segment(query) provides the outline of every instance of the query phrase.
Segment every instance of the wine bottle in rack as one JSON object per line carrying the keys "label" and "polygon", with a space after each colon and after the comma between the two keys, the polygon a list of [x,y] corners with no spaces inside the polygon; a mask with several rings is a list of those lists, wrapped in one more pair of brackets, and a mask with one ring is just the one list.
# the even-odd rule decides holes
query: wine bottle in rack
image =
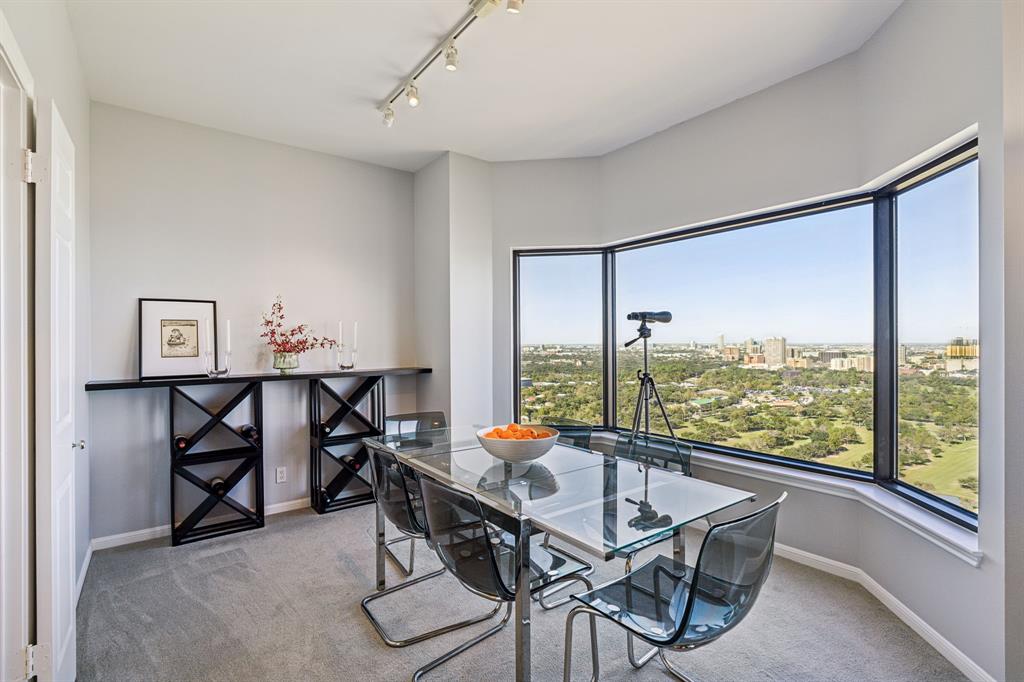
{"label": "wine bottle in rack", "polygon": [[257,428],[252,424],[247,423],[237,428],[237,433],[243,438],[258,446],[260,442],[260,434]]}
{"label": "wine bottle in rack", "polygon": [[320,432],[322,437],[326,437],[330,435],[332,429],[329,424],[325,421],[320,421]]}
{"label": "wine bottle in rack", "polygon": [[187,449],[189,440],[188,436],[182,434],[178,434],[173,437],[174,448],[175,452],[183,452]]}
{"label": "wine bottle in rack", "polygon": [[226,495],[227,491],[225,482],[223,478],[217,477],[213,477],[209,482],[214,492],[217,496],[222,497]]}
{"label": "wine bottle in rack", "polygon": [[343,455],[340,459],[350,468],[354,471],[359,471],[363,464],[357,460],[354,456],[350,455]]}

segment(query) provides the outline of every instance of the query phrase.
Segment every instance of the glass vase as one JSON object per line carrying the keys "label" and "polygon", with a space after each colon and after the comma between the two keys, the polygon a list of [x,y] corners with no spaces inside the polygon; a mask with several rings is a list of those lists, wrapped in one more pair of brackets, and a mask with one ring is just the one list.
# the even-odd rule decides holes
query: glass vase
{"label": "glass vase", "polygon": [[299,367],[299,354],[290,352],[275,352],[273,368],[278,370],[282,374],[290,374]]}

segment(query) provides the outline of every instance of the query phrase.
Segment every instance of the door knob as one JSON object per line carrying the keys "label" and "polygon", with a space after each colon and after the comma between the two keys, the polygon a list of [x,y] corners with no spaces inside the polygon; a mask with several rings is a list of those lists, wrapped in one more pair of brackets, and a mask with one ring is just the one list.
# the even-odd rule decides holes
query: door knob
{"label": "door knob", "polygon": [[78,448],[83,450],[86,448],[86,444],[84,440],[80,440],[76,443],[77,442],[72,442],[71,448],[73,449]]}

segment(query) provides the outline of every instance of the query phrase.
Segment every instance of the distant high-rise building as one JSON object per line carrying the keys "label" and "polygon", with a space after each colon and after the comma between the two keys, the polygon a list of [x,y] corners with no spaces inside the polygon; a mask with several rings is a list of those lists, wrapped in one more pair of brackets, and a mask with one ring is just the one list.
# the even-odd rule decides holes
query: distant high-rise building
{"label": "distant high-rise building", "polygon": [[757,342],[752,338],[748,338],[745,342],[745,347],[746,353],[751,354],[758,352],[757,346]]}
{"label": "distant high-rise building", "polygon": [[841,358],[845,358],[847,355],[846,351],[830,350],[823,350],[819,352],[818,359],[823,363],[829,363],[834,359]]}
{"label": "distant high-rise building", "polygon": [[968,339],[961,337],[956,337],[949,342],[946,347],[945,354],[946,358],[977,358],[979,354],[978,339]]}
{"label": "distant high-rise building", "polygon": [[722,355],[724,360],[732,362],[738,362],[740,359],[740,350],[738,346],[732,345],[726,346],[722,349]]}
{"label": "distant high-rise building", "polygon": [[787,359],[798,359],[803,357],[803,352],[801,348],[797,347],[787,346],[786,351],[786,355]]}
{"label": "distant high-rise building", "polygon": [[764,354],[766,363],[770,366],[783,366],[786,362],[786,339],[783,337],[769,337],[764,340]]}
{"label": "distant high-rise building", "polygon": [[858,355],[858,356],[838,358],[832,358],[830,361],[830,370],[844,371],[852,369],[862,372],[874,372],[874,357],[869,355]]}
{"label": "distant high-rise building", "polygon": [[908,350],[906,344],[900,344],[898,351],[898,365],[908,365]]}
{"label": "distant high-rise building", "polygon": [[753,354],[746,354],[744,358],[744,363],[748,365],[767,365],[766,360],[764,355],[759,353]]}
{"label": "distant high-rise building", "polygon": [[723,333],[718,336],[718,348],[720,352],[724,352],[725,346],[725,337]]}

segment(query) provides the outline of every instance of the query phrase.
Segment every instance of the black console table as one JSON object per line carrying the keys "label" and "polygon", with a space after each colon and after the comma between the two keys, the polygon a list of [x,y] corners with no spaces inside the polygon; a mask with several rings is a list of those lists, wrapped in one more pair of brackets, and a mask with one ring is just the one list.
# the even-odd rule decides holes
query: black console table
{"label": "black console table", "polygon": [[[430,373],[430,368],[402,367],[342,371],[279,373],[237,375],[221,378],[203,378],[93,381],[86,383],[86,391],[120,390],[146,388],[167,388],[169,392],[170,511],[172,546],[262,527],[265,521],[263,479],[263,420],[262,383],[274,381],[305,380],[309,385],[310,505],[321,514],[372,502],[373,498],[364,468],[369,458],[361,438],[383,434],[385,417],[384,377]],[[188,386],[241,385],[233,397],[216,412],[182,389]],[[175,523],[175,481],[179,477],[207,495],[180,523]],[[238,438],[239,446],[195,453],[192,448],[219,425],[223,425]],[[189,435],[176,434],[175,407],[189,405],[199,410],[207,418],[202,426]],[[223,420],[247,398],[251,398],[253,433],[241,433],[228,426]],[[207,481],[193,473],[191,467],[216,462],[234,462],[234,469],[223,480]],[[229,494],[250,471],[254,475],[255,493],[252,508],[240,503]],[[241,518],[203,524],[203,520],[221,502],[237,513]],[[326,382],[335,378],[361,378],[348,394],[342,395]]]}

